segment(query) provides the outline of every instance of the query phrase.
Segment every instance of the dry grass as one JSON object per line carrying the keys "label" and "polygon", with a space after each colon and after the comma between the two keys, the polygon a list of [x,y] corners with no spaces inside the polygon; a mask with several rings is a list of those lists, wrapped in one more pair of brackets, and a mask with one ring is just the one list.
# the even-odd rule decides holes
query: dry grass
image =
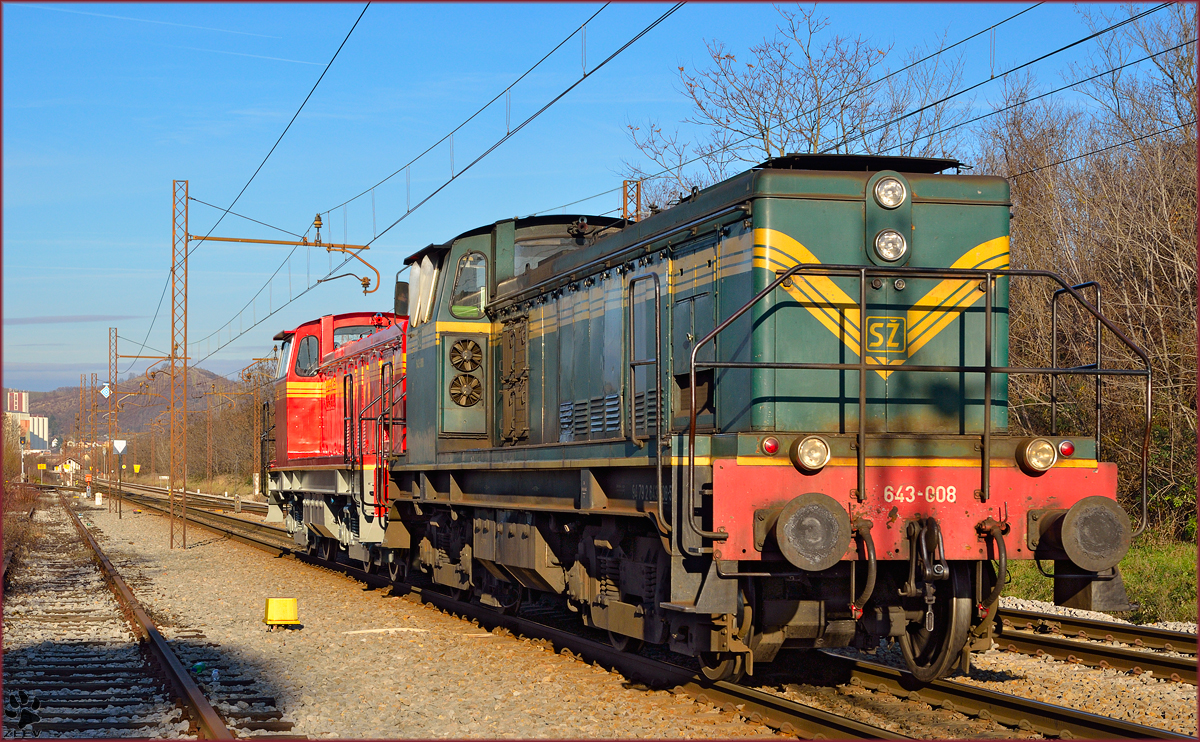
{"label": "dry grass", "polygon": [[3,550],[6,554],[26,546],[37,536],[37,529],[27,516],[39,496],[39,491],[30,486],[16,483],[5,482],[3,488]]}

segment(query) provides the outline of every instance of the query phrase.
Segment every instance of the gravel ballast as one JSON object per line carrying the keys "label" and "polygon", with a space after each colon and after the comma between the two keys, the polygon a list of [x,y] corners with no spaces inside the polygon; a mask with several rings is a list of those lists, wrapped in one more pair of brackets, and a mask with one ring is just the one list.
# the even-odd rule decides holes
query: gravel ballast
{"label": "gravel ballast", "polygon": [[[511,637],[494,634],[411,601],[371,589],[343,575],[265,553],[197,528],[188,528],[188,548],[169,550],[166,519],[149,513],[138,514],[126,503],[123,518],[81,502],[79,511],[93,522],[102,546],[166,634],[201,631],[220,654],[219,672],[258,678],[254,691],[274,698],[285,719],[294,723],[291,734],[315,737],[531,737],[554,738],[671,737],[736,738],[777,736],[770,728],[667,692],[638,690],[619,676]],[[263,622],[266,597],[298,597],[301,629],[268,632]]]}
{"label": "gravel ballast", "polygon": [[[101,509],[88,512],[106,539],[101,543],[121,570],[138,576],[135,591],[169,634],[173,630],[203,631],[234,671],[260,679],[255,692],[274,698],[296,734],[317,737],[740,737],[776,735],[770,729],[685,697],[636,689],[619,676],[551,652],[531,642],[494,634],[405,598],[394,597],[345,576],[286,558],[276,558],[198,528],[189,528],[189,549],[168,551],[166,519],[149,513],[135,514],[127,504],[123,521]],[[1196,687],[1143,676],[1139,677],[992,650],[974,655],[971,677],[952,680],[1193,735],[1196,729]],[[785,696],[914,736],[1002,737],[1030,735],[931,709],[921,715],[900,706],[898,699],[858,697],[866,691],[781,684],[775,688]],[[262,622],[266,597],[298,597],[302,630],[267,632]],[[882,648],[874,660],[900,665],[899,653]],[[1011,607],[1048,611],[1043,605],[1005,601]]]}

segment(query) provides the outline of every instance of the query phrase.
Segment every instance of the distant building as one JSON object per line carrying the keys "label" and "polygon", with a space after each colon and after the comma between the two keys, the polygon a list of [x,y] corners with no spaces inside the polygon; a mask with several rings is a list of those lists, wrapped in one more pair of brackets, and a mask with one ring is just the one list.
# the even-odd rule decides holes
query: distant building
{"label": "distant building", "polygon": [[23,448],[27,450],[50,450],[49,425],[48,417],[29,414],[28,392],[23,391],[7,390],[5,411],[6,417],[13,419],[25,441]]}
{"label": "distant building", "polygon": [[7,412],[29,413],[28,400],[28,392],[11,390],[7,390],[7,396],[5,410]]}

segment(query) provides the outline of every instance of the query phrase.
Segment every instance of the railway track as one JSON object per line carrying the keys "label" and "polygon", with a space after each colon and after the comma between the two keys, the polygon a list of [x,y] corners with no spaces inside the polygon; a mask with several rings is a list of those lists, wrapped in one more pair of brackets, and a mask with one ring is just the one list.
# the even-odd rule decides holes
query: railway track
{"label": "railway track", "polygon": [[[229,497],[218,495],[201,494],[197,492],[187,492],[187,499],[189,508],[195,507],[203,509],[222,510],[260,515],[266,515],[269,507],[264,503],[249,501],[244,501],[238,497]],[[122,482],[121,489],[125,491],[134,491],[166,497],[168,493],[168,488],[146,485],[134,484]],[[98,482],[106,487],[115,487],[117,482],[102,479]]]}
{"label": "railway track", "polygon": [[[608,644],[519,615],[501,615],[481,605],[464,602],[425,586],[405,585],[416,599],[494,630],[498,629],[550,643],[556,651],[565,651],[652,686],[670,687],[717,706],[739,709],[744,717],[783,731],[811,737],[878,739],[904,736],[784,698],[772,689],[729,683],[713,683],[700,679],[693,670],[644,656],[619,651]],[[1189,736],[950,681],[920,685],[905,671],[825,652],[825,681],[885,693],[908,701],[953,710],[975,718],[991,720],[1011,728],[1059,738],[1126,739],[1195,739]],[[198,510],[188,515],[196,524],[276,553],[292,552],[297,558],[320,567],[335,569],[378,588],[391,584],[385,577],[367,574],[351,565],[324,562],[294,551],[283,529],[260,524],[249,538],[245,533],[247,520]],[[1143,669],[1157,667],[1151,661],[1160,659],[1159,653],[1135,650],[1122,650],[1138,655]],[[145,496],[124,495],[139,504],[164,510],[166,506]],[[1029,613],[1039,621],[1052,622],[1063,617]],[[1167,632],[1177,642],[1190,635]],[[1009,639],[1017,630],[1011,625],[1002,638]],[[1194,682],[1196,661],[1192,658],[1191,673]],[[1093,621],[1103,628],[1117,625]],[[1140,631],[1145,638],[1156,630]],[[1009,618],[1026,619],[1008,612]]]}
{"label": "railway track", "polygon": [[[50,508],[42,524],[49,531],[14,575],[14,586],[6,595],[4,685],[7,692],[5,736],[31,736],[176,737],[190,733],[206,739],[232,739],[239,735],[290,731],[293,723],[283,720],[274,698],[254,695],[255,680],[230,670],[217,649],[200,630],[178,629],[170,640],[165,638],[80,519],[60,495],[61,508]],[[112,599],[100,588],[102,581],[110,586]]]}
{"label": "railway track", "polygon": [[[1196,636],[1152,628],[1025,612],[1018,616],[1001,612],[1002,629],[994,638],[1002,649],[1096,667],[1117,669],[1139,675],[1148,671],[1157,677],[1195,685],[1197,681]],[[1141,649],[1115,645],[1112,641],[1145,648]],[[1068,634],[1072,627],[1081,627],[1074,634]]]}
{"label": "railway track", "polygon": [[[1014,652],[1103,668],[1111,668],[1136,674],[1151,673],[1156,677],[1197,684],[1196,636],[1154,628],[1016,610],[1000,610],[1002,627],[996,638],[1001,648]],[[244,542],[282,552],[291,549],[292,542],[282,529],[218,513],[197,511],[194,515],[197,519],[232,529],[231,536]],[[143,488],[149,495],[129,498],[140,505],[165,511],[156,488]],[[1192,655],[1178,656],[1169,652]],[[1120,647],[1112,642],[1129,645]]]}
{"label": "railway track", "polygon": [[[4,647],[5,736],[178,736],[192,732],[213,740],[234,738],[169,648],[162,636],[63,499],[61,508],[45,508],[38,524],[46,531],[11,577],[11,587],[6,593]],[[102,589],[105,582],[112,588],[112,596]]]}

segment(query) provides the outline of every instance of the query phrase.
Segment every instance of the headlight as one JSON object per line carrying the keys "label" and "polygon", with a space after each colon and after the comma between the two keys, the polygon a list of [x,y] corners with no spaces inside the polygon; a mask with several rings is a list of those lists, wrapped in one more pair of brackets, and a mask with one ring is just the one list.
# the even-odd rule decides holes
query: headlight
{"label": "headlight", "polygon": [[878,181],[874,188],[875,197],[878,203],[885,208],[890,209],[894,209],[901,205],[904,201],[906,196],[906,188],[897,178],[887,177]]}
{"label": "headlight", "polygon": [[885,229],[876,236],[875,243],[875,249],[878,256],[888,262],[895,262],[899,260],[906,254],[907,246],[904,237],[899,232],[889,229]]}
{"label": "headlight", "polygon": [[831,454],[828,444],[821,438],[817,436],[810,436],[803,439],[798,439],[792,443],[789,452],[789,457],[796,468],[804,472],[816,472],[823,468],[829,461]]}
{"label": "headlight", "polygon": [[1017,462],[1025,470],[1030,473],[1041,473],[1046,471],[1055,464],[1057,457],[1057,451],[1055,447],[1050,441],[1043,438],[1038,438],[1018,445],[1017,454]]}

